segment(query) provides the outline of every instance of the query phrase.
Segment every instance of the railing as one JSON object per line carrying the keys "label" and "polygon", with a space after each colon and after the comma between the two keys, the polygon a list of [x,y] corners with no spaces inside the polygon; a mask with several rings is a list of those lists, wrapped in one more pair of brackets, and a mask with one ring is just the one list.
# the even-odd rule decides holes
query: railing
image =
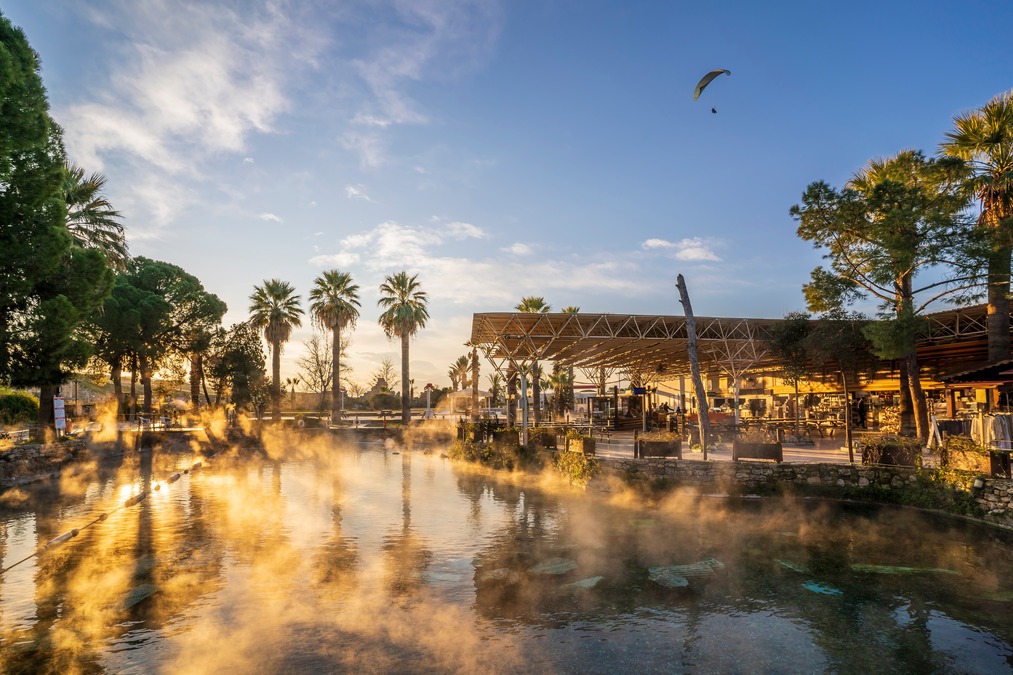
{"label": "railing", "polygon": [[28,428],[0,431],[0,440],[9,440],[15,443],[22,442],[29,440],[33,435],[35,428],[33,427]]}

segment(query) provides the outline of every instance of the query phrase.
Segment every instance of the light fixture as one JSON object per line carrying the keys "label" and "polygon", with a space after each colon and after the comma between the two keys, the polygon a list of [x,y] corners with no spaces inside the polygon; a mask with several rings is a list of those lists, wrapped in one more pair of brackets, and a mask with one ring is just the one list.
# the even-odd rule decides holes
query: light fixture
{"label": "light fixture", "polygon": [[973,489],[978,490],[982,489],[985,484],[984,479],[980,476],[976,476],[972,484]]}

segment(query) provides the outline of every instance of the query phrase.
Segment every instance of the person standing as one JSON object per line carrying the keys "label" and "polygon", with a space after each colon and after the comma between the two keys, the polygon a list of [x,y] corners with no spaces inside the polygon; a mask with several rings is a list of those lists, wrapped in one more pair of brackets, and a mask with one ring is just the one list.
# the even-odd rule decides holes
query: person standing
{"label": "person standing", "polygon": [[861,395],[856,408],[858,425],[863,429],[867,428],[866,423],[867,406],[865,397]]}

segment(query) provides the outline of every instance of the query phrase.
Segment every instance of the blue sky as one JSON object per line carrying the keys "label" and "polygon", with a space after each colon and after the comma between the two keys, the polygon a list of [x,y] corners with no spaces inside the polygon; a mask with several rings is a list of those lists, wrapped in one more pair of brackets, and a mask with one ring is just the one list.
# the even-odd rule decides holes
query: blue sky
{"label": "blue sky", "polygon": [[[228,323],[245,319],[253,286],[272,276],[288,281],[305,297],[318,273],[333,267],[350,272],[362,290],[362,314],[349,347],[353,380],[365,384],[385,356],[399,364],[398,345],[387,341],[377,325],[377,288],[385,275],[406,268],[430,294],[431,321],[412,344],[412,378],[446,385],[448,365],[466,350],[473,312],[510,311],[524,295],[543,296],[555,310],[573,304],[585,312],[681,314],[674,282],[683,273],[698,316],[778,317],[804,307],[800,289],[821,255],[797,237],[788,211],[814,179],[840,185],[870,160],[915,147],[933,153],[956,116],[1013,87],[1012,3],[1003,0],[834,2],[685,2],[580,0],[365,0],[357,1],[3,0],[0,8],[39,52],[53,116],[63,126],[70,161],[107,176],[108,198],[122,211],[132,253],[179,264],[229,304]],[[287,377],[311,332],[308,320],[283,352]],[[730,69],[693,102],[695,82],[714,67]]]}

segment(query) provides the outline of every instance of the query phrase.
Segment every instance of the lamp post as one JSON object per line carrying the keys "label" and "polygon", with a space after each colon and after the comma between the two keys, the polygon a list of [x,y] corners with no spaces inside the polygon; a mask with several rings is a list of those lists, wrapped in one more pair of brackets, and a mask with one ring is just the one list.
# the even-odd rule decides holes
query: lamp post
{"label": "lamp post", "polygon": [[427,383],[424,388],[426,392],[426,410],[424,415],[424,419],[432,419],[435,417],[433,412],[431,408],[431,393],[434,388],[433,383]]}

